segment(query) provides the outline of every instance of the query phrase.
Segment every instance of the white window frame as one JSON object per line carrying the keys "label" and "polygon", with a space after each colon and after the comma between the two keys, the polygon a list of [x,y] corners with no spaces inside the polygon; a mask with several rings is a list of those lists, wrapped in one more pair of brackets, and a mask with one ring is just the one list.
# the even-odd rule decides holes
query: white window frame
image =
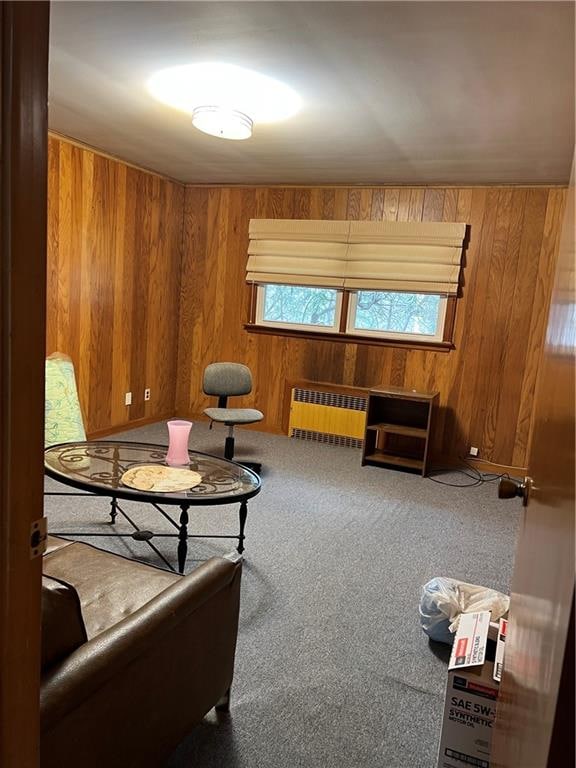
{"label": "white window frame", "polygon": [[[424,333],[420,334],[383,330],[359,329],[354,326],[354,323],[356,315],[358,291],[349,291],[349,298],[348,313],[346,327],[346,333],[351,335],[404,340],[408,341],[429,342],[433,343],[443,341],[447,307],[447,297],[441,295],[438,310],[438,320],[436,333],[433,335]],[[379,291],[382,292],[401,293],[398,291]],[[374,292],[378,292],[377,288]]]}
{"label": "white window frame", "polygon": [[[342,336],[360,337],[380,339],[434,344],[443,342],[448,302],[448,297],[440,294],[437,328],[435,335],[421,333],[421,334],[382,330],[360,329],[354,327],[357,305],[357,299],[358,291],[350,289],[328,288],[336,291],[336,300],[334,324],[330,326],[307,323],[291,323],[264,319],[265,293],[268,283],[256,285],[255,325],[288,330],[305,331],[312,333],[321,333],[338,334]],[[344,333],[340,332],[342,321],[343,297],[345,290],[348,295],[348,307]],[[311,288],[319,288],[319,286],[300,284],[294,287]],[[273,285],[285,285],[290,288],[293,284],[275,283]],[[381,291],[399,293],[401,291]]]}
{"label": "white window frame", "polygon": [[[256,300],[256,308],[255,321],[257,325],[272,327],[305,331],[329,333],[338,333],[340,328],[340,321],[342,310],[343,293],[341,289],[335,288],[327,288],[336,291],[336,302],[334,318],[334,324],[330,326],[326,325],[317,325],[310,323],[291,323],[280,321],[272,321],[264,319],[265,295],[265,291],[268,284],[265,283],[257,285]],[[278,283],[274,283],[274,285],[286,285],[286,287],[321,288],[318,286],[308,286],[303,284],[299,284],[294,286],[288,284]]]}

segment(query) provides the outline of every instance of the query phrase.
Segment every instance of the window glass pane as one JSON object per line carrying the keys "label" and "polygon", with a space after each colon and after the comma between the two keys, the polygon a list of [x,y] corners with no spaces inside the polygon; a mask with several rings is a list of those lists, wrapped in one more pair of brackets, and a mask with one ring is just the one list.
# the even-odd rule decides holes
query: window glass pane
{"label": "window glass pane", "polygon": [[301,286],[279,285],[269,285],[263,286],[264,300],[262,317],[263,321],[331,327],[335,324],[336,315],[337,293],[336,289],[314,288]]}
{"label": "window glass pane", "polygon": [[353,327],[357,330],[388,331],[396,333],[435,335],[438,329],[438,323],[440,296],[436,295],[396,292],[372,291],[358,291],[357,296],[356,310]]}

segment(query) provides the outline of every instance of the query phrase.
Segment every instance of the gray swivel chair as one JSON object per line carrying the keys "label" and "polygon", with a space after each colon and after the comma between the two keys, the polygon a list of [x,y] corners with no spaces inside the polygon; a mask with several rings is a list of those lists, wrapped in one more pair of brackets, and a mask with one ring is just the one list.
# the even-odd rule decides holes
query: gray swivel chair
{"label": "gray swivel chair", "polygon": [[[238,424],[249,424],[261,421],[264,417],[260,411],[248,408],[228,408],[228,397],[249,394],[252,389],[252,376],[249,368],[242,364],[225,362],[209,364],[204,371],[203,384],[203,394],[219,397],[217,407],[213,408],[206,408],[203,413],[211,419],[211,427],[213,422],[224,423],[228,428],[228,434],[225,441],[224,455],[226,459],[234,460],[234,426]],[[239,463],[260,474],[261,464],[257,463],[240,461]]]}

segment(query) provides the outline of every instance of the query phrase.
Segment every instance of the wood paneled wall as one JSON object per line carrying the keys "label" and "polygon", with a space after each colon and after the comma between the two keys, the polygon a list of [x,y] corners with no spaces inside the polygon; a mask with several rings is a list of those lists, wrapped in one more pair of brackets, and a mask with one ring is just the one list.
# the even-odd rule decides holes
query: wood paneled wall
{"label": "wood paneled wall", "polygon": [[[48,207],[48,286],[47,353],[58,351],[69,354],[75,365],[79,394],[87,431],[93,434],[133,422],[173,415],[175,398],[179,293],[184,187],[51,136],[49,146]],[[125,394],[132,391],[133,405],[125,407]],[[151,388],[151,401],[144,402],[144,388]]]}
{"label": "wood paneled wall", "polygon": [[[441,391],[441,410],[435,432],[432,458],[464,456],[470,444],[479,448],[481,459],[506,466],[525,467],[531,431],[533,400],[543,340],[565,190],[557,188],[474,187],[470,188],[186,188],[177,393],[177,413],[196,417],[209,401],[201,395],[201,377],[205,365],[217,360],[242,361],[251,367],[256,385],[252,397],[243,399],[265,412],[264,429],[281,432],[285,382],[293,378],[361,386],[388,384]],[[243,323],[248,319],[249,289],[244,282],[250,217],[465,222],[470,224],[462,294],[458,301],[453,351],[439,352],[255,334],[244,331]]]}
{"label": "wood paneled wall", "polygon": [[[208,401],[200,392],[204,365],[217,360],[243,361],[252,368],[255,382],[253,397],[244,400],[258,405],[267,416],[261,428],[282,432],[285,387],[288,380],[305,379],[359,386],[390,384],[440,391],[442,406],[433,444],[434,458],[463,456],[470,445],[478,446],[482,459],[506,466],[524,467],[531,433],[532,408],[565,192],[559,188],[474,187],[470,188],[188,188],[52,136],[49,143],[48,278],[47,353],[62,351],[74,360],[87,430],[93,435],[139,422],[178,415],[197,417]],[[439,352],[247,333],[242,326],[248,317],[250,291],[244,282],[249,222],[252,217],[434,221],[463,221],[470,224],[462,294],[458,301],[453,351]],[[126,391],[133,392],[133,406],[123,405]],[[144,388],[151,388],[151,401],[144,403]]]}

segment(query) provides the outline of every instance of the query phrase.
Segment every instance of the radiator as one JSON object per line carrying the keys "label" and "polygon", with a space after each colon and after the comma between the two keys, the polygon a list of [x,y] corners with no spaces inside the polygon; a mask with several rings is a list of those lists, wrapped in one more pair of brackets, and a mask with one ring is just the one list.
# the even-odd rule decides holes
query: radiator
{"label": "radiator", "polygon": [[290,437],[362,449],[364,437],[368,397],[333,391],[323,391],[320,387],[315,390],[311,384],[310,388],[293,387],[291,394],[289,428]]}

